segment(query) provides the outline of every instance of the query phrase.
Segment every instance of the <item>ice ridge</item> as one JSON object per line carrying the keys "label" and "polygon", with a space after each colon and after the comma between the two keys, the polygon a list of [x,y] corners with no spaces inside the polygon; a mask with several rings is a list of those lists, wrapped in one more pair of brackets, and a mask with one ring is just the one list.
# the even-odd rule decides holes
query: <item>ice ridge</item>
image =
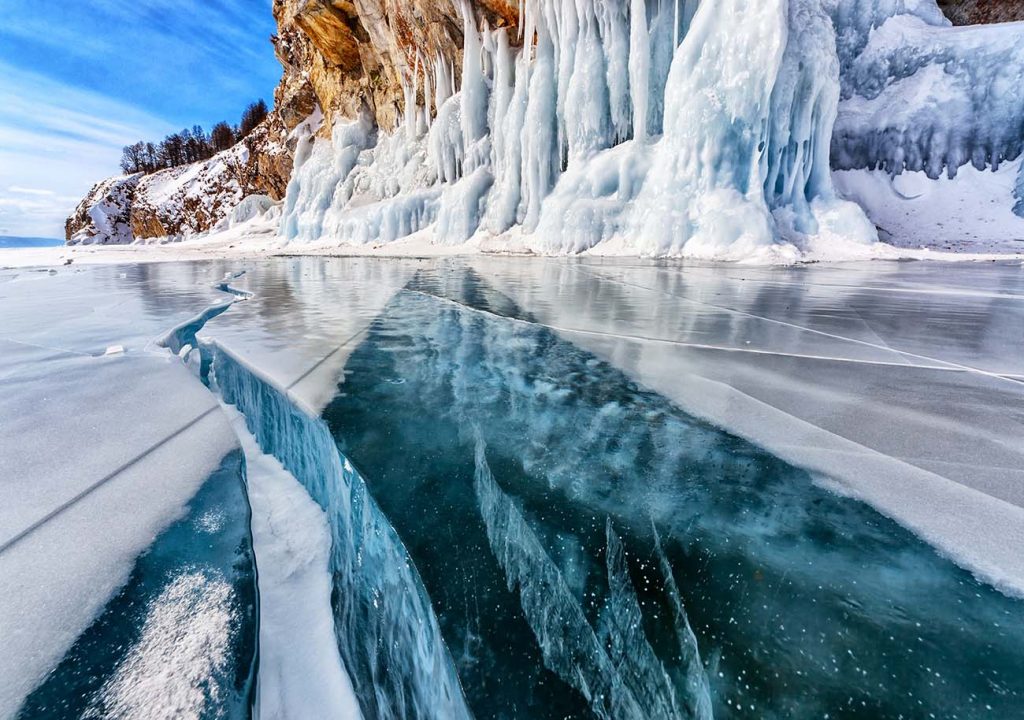
{"label": "ice ridge", "polygon": [[[502,491],[487,464],[485,443],[479,437],[476,444],[474,486],[491,549],[504,571],[509,591],[518,590],[521,607],[542,651],[545,666],[582,694],[598,717],[613,720],[669,718],[711,719],[712,714],[707,682],[692,633],[685,640],[684,655],[697,660],[687,668],[697,676],[686,680],[687,697],[679,699],[668,673],[644,634],[642,614],[626,561],[624,548],[609,519],[606,523],[608,591],[597,632],[515,501]],[[671,601],[682,607],[676,592]],[[670,595],[673,585],[665,585]]]}

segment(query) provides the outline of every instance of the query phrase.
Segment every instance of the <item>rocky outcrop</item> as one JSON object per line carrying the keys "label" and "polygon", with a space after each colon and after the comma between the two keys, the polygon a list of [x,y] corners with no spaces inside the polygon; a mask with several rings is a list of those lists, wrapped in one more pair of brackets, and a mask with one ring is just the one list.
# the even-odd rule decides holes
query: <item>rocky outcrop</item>
{"label": "rocky outcrop", "polygon": [[1024,21],[1024,3],[1019,0],[939,0],[939,4],[946,16],[956,25],[964,25],[994,23]]}
{"label": "rocky outcrop", "polygon": [[124,244],[133,241],[131,212],[138,183],[145,176],[141,173],[131,175],[109,178],[94,185],[87,196],[81,201],[64,225],[67,244],[89,244],[93,243],[116,244]]}
{"label": "rocky outcrop", "polygon": [[[337,117],[354,117],[364,106],[372,113],[381,129],[391,130],[399,123],[405,103],[404,92],[414,74],[442,62],[456,77],[461,71],[461,50],[463,39],[463,19],[456,0],[274,0],[273,10],[280,31],[274,41],[277,55],[286,71],[275,98],[279,104],[286,98],[301,92],[306,84],[330,121]],[[465,7],[491,28],[516,27],[519,19],[518,0],[467,0]]]}
{"label": "rocky outcrop", "polygon": [[[289,130],[281,114],[275,112],[235,146],[205,161],[163,170],[148,175],[140,174],[107,179],[96,185],[66,222],[65,233],[67,244],[123,244],[150,238],[181,238],[208,231],[226,219],[243,198],[254,195],[266,196],[275,201],[283,199],[291,170],[293,143],[289,143]],[[310,99],[307,106],[311,110],[314,102]]]}

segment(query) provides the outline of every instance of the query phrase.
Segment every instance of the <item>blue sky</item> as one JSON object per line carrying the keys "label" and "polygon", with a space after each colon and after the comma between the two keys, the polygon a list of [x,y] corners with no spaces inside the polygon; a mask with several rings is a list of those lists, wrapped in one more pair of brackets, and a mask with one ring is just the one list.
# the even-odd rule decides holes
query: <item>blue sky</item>
{"label": "blue sky", "polygon": [[168,133],[198,123],[207,129],[222,118],[236,124],[246,104],[262,96],[271,105],[272,92],[281,72],[268,37],[275,31],[270,0],[1,0],[4,9],[0,32],[0,235],[63,236],[63,220],[95,181],[117,173],[122,146],[140,140],[158,140]]}

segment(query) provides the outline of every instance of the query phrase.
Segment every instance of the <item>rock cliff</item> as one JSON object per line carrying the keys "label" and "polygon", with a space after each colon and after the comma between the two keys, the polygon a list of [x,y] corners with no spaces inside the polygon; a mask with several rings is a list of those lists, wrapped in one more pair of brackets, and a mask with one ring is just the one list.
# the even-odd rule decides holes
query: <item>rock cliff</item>
{"label": "rock cliff", "polygon": [[[454,76],[460,75],[463,22],[457,0],[274,0],[273,10],[279,31],[274,41],[277,56],[286,71],[275,97],[276,105],[288,104],[291,98],[311,92],[330,121],[340,116],[353,118],[364,106],[371,111],[381,129],[391,130],[398,124],[405,106],[405,92],[408,80],[416,70],[443,62]],[[490,28],[517,27],[519,18],[518,0],[463,0]]]}
{"label": "rock cliff", "polygon": [[939,4],[948,18],[956,25],[964,25],[1007,22],[1024,21],[1024,3],[1019,0],[939,0]]}

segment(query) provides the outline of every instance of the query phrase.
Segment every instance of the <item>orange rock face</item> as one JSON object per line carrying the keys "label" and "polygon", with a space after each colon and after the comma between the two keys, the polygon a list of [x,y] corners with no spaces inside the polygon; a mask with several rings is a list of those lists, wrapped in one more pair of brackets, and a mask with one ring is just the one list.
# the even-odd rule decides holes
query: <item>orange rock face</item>
{"label": "orange rock face", "polygon": [[939,0],[939,4],[948,18],[956,25],[964,25],[1024,21],[1024,3],[1019,0]]}
{"label": "orange rock face", "polygon": [[[460,72],[463,18],[455,2],[432,0],[275,0],[273,8],[278,27],[276,50],[285,71],[276,98],[279,106],[307,84],[328,118],[353,117],[365,106],[383,129],[393,129],[401,116],[404,104],[403,79],[442,58],[456,73]],[[518,23],[518,0],[471,0],[467,6],[478,22],[485,22],[492,27],[515,27]]]}

